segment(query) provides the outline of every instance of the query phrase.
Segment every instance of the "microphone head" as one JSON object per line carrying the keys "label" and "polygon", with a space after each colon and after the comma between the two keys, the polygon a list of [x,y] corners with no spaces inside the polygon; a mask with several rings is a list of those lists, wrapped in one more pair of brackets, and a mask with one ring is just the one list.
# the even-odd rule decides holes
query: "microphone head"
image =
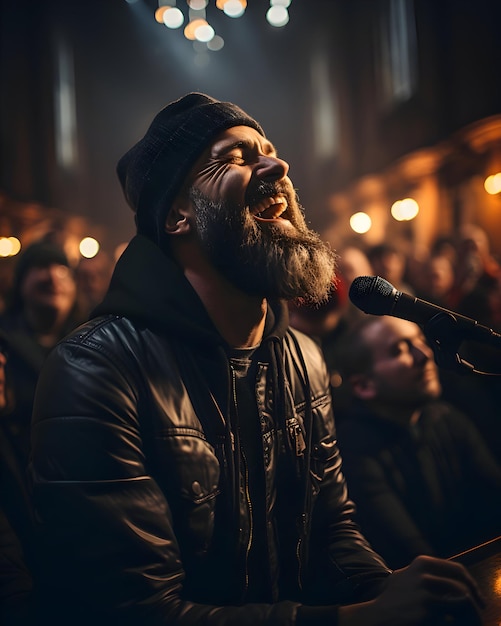
{"label": "microphone head", "polygon": [[394,304],[394,298],[397,292],[393,285],[384,279],[378,276],[361,276],[354,279],[349,291],[349,298],[354,305],[366,313],[376,315],[388,315],[392,309]]}

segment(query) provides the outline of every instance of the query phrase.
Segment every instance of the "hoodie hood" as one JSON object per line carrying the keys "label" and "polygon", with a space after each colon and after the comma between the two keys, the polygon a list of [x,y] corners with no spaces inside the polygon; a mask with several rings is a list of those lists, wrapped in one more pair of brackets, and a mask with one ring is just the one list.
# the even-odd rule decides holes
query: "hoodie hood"
{"label": "hoodie hood", "polygon": [[[198,295],[184,275],[183,270],[154,243],[143,235],[137,235],[131,241],[117,263],[106,295],[103,301],[91,314],[91,318],[109,314],[126,317],[144,325],[159,330],[164,334],[173,334],[177,337],[209,346],[226,346],[226,342],[215,327]],[[268,312],[264,339],[283,338],[288,326],[288,316],[286,304],[280,301],[268,304]]]}

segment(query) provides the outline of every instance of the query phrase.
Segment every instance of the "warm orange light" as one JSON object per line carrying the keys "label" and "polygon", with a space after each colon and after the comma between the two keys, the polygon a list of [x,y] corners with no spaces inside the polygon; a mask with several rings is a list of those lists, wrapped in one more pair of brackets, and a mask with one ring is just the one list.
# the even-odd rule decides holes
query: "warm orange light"
{"label": "warm orange light", "polygon": [[11,245],[11,256],[15,256],[16,255],[20,252],[21,248],[21,243],[19,239],[16,237],[12,236],[7,238],[10,241]]}
{"label": "warm orange light", "polygon": [[167,7],[167,9],[163,15],[163,21],[166,26],[171,29],[176,29],[182,26],[184,22],[184,16],[182,12],[176,7]]}
{"label": "warm orange light", "polygon": [[1,237],[0,240],[0,257],[6,257],[11,256],[12,247],[11,243],[7,237]]}
{"label": "warm orange light", "polygon": [[495,195],[501,192],[501,172],[496,173],[496,174],[488,176],[484,182],[484,187],[487,192],[491,195]]}
{"label": "warm orange light", "polygon": [[166,10],[170,8],[169,6],[160,6],[155,12],[155,19],[158,23],[163,24],[163,17]]}
{"label": "warm orange light", "polygon": [[95,239],[91,237],[85,237],[80,241],[79,246],[79,251],[82,256],[86,258],[92,258],[98,254],[100,247],[99,242]]}
{"label": "warm orange light", "polygon": [[21,246],[19,239],[12,237],[0,237],[0,257],[7,257],[14,256],[20,252]]}
{"label": "warm orange light", "polygon": [[398,221],[409,221],[415,218],[419,212],[419,206],[417,202],[412,198],[405,198],[405,199],[397,201],[392,205],[391,209],[391,213],[394,219]]}
{"label": "warm orange light", "polygon": [[351,216],[349,221],[350,225],[353,231],[359,234],[363,234],[367,232],[371,229],[372,225],[372,221],[370,217],[367,213],[363,212],[357,212]]}
{"label": "warm orange light", "polygon": [[184,36],[188,39],[193,41],[196,39],[195,32],[199,27],[203,26],[207,26],[208,24],[205,20],[200,18],[190,21],[187,25],[184,30]]}
{"label": "warm orange light", "polygon": [[235,18],[241,17],[244,13],[246,8],[247,3],[246,0],[227,0],[224,4],[224,8],[223,10],[226,15],[230,17]]}
{"label": "warm orange light", "polygon": [[195,30],[195,37],[197,41],[201,42],[206,43],[212,40],[215,35],[214,29],[208,24],[201,25],[203,26],[198,26]]}

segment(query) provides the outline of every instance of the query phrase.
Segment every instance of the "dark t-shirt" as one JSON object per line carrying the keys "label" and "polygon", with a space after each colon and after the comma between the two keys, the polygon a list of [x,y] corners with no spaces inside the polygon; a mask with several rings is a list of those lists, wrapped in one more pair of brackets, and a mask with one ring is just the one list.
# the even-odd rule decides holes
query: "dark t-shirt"
{"label": "dark t-shirt", "polygon": [[262,602],[271,601],[269,577],[269,569],[263,555],[267,554],[265,499],[264,472],[262,449],[262,436],[255,392],[255,385],[258,359],[256,347],[248,349],[232,349],[229,354],[231,368],[233,373],[236,405],[236,421],[238,428],[242,460],[245,470],[251,507],[252,529],[250,547],[247,560],[248,566],[249,582],[246,602]]}

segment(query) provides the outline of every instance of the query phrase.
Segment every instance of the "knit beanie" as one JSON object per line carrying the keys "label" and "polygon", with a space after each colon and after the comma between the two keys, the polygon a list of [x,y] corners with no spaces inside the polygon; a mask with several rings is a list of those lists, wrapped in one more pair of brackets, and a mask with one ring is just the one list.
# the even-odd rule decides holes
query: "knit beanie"
{"label": "knit beanie", "polygon": [[30,269],[36,267],[47,267],[51,265],[62,265],[70,267],[70,263],[66,254],[62,248],[48,240],[39,240],[29,245],[19,256],[14,269],[13,281],[11,293],[11,303],[9,308],[16,309],[22,307],[22,302],[20,293],[23,281]]}
{"label": "knit beanie", "polygon": [[31,244],[21,253],[16,264],[14,272],[14,280],[15,284],[20,285],[28,271],[34,267],[46,267],[53,264],[62,265],[69,267],[70,265],[67,255],[61,247],[49,241],[41,240]]}
{"label": "knit beanie", "polygon": [[232,103],[218,101],[202,93],[190,93],[169,104],[156,115],[143,138],[130,149],[117,163],[117,173],[123,189],[126,200],[135,213],[137,232],[146,236],[158,243],[161,241],[166,217],[172,203],[179,192],[192,166],[203,151],[219,133],[231,127],[241,125],[250,126],[264,136],[261,126],[241,109]]}

